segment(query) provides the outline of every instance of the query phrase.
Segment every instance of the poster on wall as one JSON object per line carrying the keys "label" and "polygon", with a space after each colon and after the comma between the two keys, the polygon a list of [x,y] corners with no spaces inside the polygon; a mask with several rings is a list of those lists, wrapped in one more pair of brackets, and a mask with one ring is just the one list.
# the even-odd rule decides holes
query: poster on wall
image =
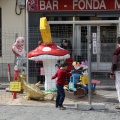
{"label": "poster on wall", "polygon": [[95,10],[99,11],[104,10],[104,11],[107,10],[120,10],[120,0],[28,0],[27,7],[29,12],[33,12],[38,11],[42,12],[43,11],[92,11],[90,10],[94,11],[93,10],[97,11]]}

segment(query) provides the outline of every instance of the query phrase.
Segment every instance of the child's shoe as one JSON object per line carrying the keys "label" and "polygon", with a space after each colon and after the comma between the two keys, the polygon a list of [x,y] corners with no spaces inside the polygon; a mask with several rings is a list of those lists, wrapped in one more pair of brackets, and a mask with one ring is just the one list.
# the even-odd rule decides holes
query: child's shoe
{"label": "child's shoe", "polygon": [[59,106],[60,105],[56,104],[55,107],[58,108]]}
{"label": "child's shoe", "polygon": [[59,106],[60,111],[61,110],[65,110],[67,108],[63,106]]}

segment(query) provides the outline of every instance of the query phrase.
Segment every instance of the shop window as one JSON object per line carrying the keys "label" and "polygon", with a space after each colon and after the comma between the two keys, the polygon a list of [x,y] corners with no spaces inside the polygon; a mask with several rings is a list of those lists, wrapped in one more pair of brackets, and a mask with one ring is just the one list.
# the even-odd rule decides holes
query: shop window
{"label": "shop window", "polygon": [[61,39],[63,39],[63,38],[71,41],[72,42],[71,38],[73,37],[73,25],[69,24],[70,25],[66,24],[61,24],[63,25],[59,24],[53,24],[55,25],[52,24],[50,25],[52,38],[53,42],[59,45],[61,44]]}
{"label": "shop window", "polygon": [[109,17],[108,20],[118,20],[118,17]]}
{"label": "shop window", "polygon": [[50,21],[72,21],[73,19],[73,17],[67,17],[69,16],[65,17],[59,16],[61,17],[47,17],[47,20]]}
{"label": "shop window", "polygon": [[84,21],[90,20],[90,17],[84,16],[85,17],[80,17],[80,19],[81,21],[86,20]]}
{"label": "shop window", "polygon": [[58,17],[54,17],[54,21],[58,21]]}
{"label": "shop window", "polygon": [[102,20],[118,20],[118,17],[102,17]]}
{"label": "shop window", "polygon": [[67,19],[67,17],[62,17],[62,21],[66,21]]}
{"label": "shop window", "polygon": [[101,47],[100,56],[100,62],[111,62],[112,60],[112,56],[113,52],[116,48],[116,44],[117,32],[117,26],[115,25],[110,24],[112,25],[110,26],[100,26],[100,42],[101,44],[100,49]]}
{"label": "shop window", "polygon": [[75,19],[77,21],[85,21],[92,20],[90,21],[95,20],[118,20],[118,17],[100,17],[92,16],[86,17],[88,16],[82,16],[84,17],[80,16],[81,17],[76,16]]}

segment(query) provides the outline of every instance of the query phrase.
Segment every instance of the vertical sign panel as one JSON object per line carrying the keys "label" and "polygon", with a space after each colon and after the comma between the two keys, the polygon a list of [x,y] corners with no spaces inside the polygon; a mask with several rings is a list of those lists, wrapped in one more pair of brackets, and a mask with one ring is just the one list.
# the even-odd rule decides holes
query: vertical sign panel
{"label": "vertical sign panel", "polygon": [[93,54],[97,54],[97,34],[95,33],[92,34],[93,46]]}

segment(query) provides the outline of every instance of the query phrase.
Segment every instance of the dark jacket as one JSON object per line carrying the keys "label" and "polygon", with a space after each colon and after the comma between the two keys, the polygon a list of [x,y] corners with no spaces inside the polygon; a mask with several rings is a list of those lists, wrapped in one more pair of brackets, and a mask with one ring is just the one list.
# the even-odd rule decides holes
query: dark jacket
{"label": "dark jacket", "polygon": [[111,73],[114,73],[116,71],[120,71],[120,47],[116,49],[113,54],[113,57],[111,69]]}

